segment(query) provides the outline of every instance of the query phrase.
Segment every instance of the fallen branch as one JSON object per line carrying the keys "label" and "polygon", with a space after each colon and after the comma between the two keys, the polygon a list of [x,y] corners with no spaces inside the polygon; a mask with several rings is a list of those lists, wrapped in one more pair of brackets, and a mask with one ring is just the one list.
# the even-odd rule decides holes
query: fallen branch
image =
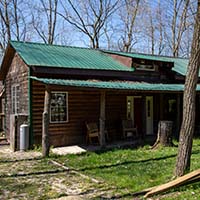
{"label": "fallen branch", "polygon": [[200,176],[200,169],[199,169],[197,170],[196,170],[181,177],[179,177],[176,179],[167,183],[163,184],[153,188],[153,189],[146,193],[145,198],[161,193],[166,191],[177,186],[178,186],[182,185],[191,181],[198,180],[199,180]]}

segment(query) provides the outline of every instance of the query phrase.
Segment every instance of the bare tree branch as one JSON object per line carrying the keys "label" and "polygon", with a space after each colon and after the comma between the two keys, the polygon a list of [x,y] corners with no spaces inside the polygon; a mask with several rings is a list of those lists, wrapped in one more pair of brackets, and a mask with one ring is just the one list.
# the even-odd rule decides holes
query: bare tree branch
{"label": "bare tree branch", "polygon": [[[78,30],[85,34],[89,39],[90,43],[90,46],[94,48],[99,48],[99,41],[102,34],[105,23],[109,18],[116,10],[119,0],[114,0],[116,1],[110,0],[96,0],[90,1],[92,0],[86,0],[82,1],[78,0],[77,1],[67,0],[68,5],[71,9],[70,11],[65,5],[67,4],[62,3],[62,6],[65,12],[65,16],[61,13],[58,14],[63,17],[66,21]],[[87,4],[87,8],[85,7]]]}

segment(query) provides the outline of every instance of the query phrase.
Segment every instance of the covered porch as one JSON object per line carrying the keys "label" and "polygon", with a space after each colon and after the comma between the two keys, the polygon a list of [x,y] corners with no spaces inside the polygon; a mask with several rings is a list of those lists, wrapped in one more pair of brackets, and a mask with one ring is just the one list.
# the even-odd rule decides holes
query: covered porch
{"label": "covered porch", "polygon": [[[56,146],[61,146],[77,144],[86,144],[87,133],[86,122],[94,122],[98,124],[99,134],[99,142],[100,146],[104,146],[116,140],[142,139],[156,135],[158,123],[161,120],[168,120],[173,121],[173,135],[176,136],[180,127],[182,112],[182,94],[184,86],[181,84],[155,84],[130,82],[98,81],[62,80],[54,79],[45,79],[32,77],[33,80],[42,84],[45,92],[45,98],[43,95],[43,104],[42,106],[49,116],[52,112],[50,106],[52,97],[51,93],[55,91],[67,91],[67,108],[68,110],[66,123],[49,123],[45,125],[43,124],[42,130],[48,131],[50,138],[50,144]],[[122,121],[127,119],[131,119],[137,128],[138,132],[137,138],[133,137],[124,138],[123,132]],[[34,120],[37,116],[33,112],[33,132],[34,130]],[[35,97],[32,100],[34,109],[34,107]],[[44,126],[48,127],[46,130]]]}
{"label": "covered porch", "polygon": [[[59,155],[76,154],[80,154],[88,152],[93,152],[102,151],[102,149],[100,145],[70,145],[72,146],[56,147],[52,149],[52,153]],[[118,148],[136,147],[140,144],[138,140],[122,140],[120,141],[114,141],[110,143],[107,143],[104,149],[105,150],[110,150]]]}

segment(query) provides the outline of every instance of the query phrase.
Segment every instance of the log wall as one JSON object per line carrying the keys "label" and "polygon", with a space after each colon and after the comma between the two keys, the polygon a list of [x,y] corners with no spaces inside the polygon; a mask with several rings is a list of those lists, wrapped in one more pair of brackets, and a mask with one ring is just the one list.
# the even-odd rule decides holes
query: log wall
{"label": "log wall", "polygon": [[5,80],[5,97],[6,111],[5,109],[6,124],[5,129],[6,127],[6,134],[8,139],[10,135],[10,114],[14,114],[12,112],[12,107],[11,90],[12,86],[16,84],[19,84],[20,88],[20,96],[19,113],[17,114],[21,114],[28,115],[28,68],[21,58],[16,53],[13,59]]}
{"label": "log wall", "polygon": [[[86,129],[85,122],[95,122],[99,123],[100,109],[100,91],[80,90],[75,90],[68,88],[54,87],[51,91],[59,91],[68,92],[68,122],[62,123],[50,123],[49,126],[50,141],[50,145],[57,146],[61,146],[68,145],[86,143]],[[32,87],[32,113],[33,125],[34,143],[41,144],[42,134],[42,115],[44,108],[44,98],[45,86],[41,83],[33,80]],[[121,119],[126,117],[126,95],[121,95],[119,99],[119,94],[109,93],[106,96],[106,120],[112,123],[112,126],[116,125],[116,132],[111,134],[117,134],[112,136],[113,138],[120,137],[120,124]]]}

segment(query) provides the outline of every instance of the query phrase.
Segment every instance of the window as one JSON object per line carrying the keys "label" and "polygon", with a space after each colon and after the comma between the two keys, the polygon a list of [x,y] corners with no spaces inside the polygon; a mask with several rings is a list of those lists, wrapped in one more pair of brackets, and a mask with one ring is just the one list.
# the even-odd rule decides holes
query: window
{"label": "window", "polygon": [[137,70],[152,71],[156,71],[157,66],[156,63],[150,60],[143,60],[133,59],[133,68],[134,66]]}
{"label": "window", "polygon": [[11,90],[11,94],[12,108],[12,113],[15,114],[19,113],[19,107],[20,93],[20,86],[18,85],[13,85]]}
{"label": "window", "polygon": [[147,103],[147,116],[150,117],[151,117],[151,113],[150,100],[148,100]]}
{"label": "window", "polygon": [[127,119],[133,119],[133,96],[127,96]]}
{"label": "window", "polygon": [[169,99],[168,102],[168,109],[169,113],[175,113],[176,107],[176,100],[174,99]]}
{"label": "window", "polygon": [[51,114],[50,115],[50,122],[55,123],[67,122],[68,120],[68,93],[66,92],[52,92],[51,95],[51,101],[50,110]]}
{"label": "window", "polygon": [[155,66],[154,65],[150,65],[140,64],[141,65],[137,65],[136,68],[136,69],[141,70],[151,71],[155,71]]}

